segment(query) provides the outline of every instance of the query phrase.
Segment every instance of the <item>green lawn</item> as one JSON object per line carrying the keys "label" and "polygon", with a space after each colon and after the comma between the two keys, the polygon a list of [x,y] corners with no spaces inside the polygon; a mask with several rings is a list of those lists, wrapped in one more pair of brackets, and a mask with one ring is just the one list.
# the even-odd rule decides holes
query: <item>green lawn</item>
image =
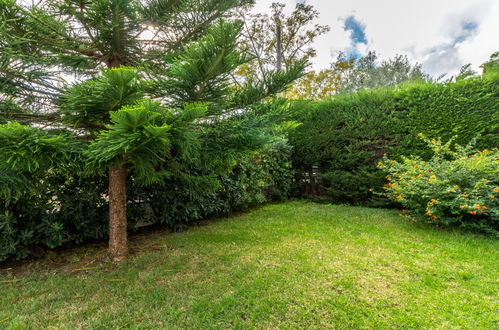
{"label": "green lawn", "polygon": [[407,223],[400,219],[395,211],[357,207],[322,205],[305,202],[291,202],[266,206],[246,214],[212,222],[178,233],[159,232],[135,237],[131,240],[132,254],[128,262],[117,265],[95,260],[104,254],[102,243],[53,254],[41,261],[32,262],[21,267],[0,271],[0,327],[15,328],[210,328],[390,328],[397,327],[498,329],[499,241],[479,236]]}

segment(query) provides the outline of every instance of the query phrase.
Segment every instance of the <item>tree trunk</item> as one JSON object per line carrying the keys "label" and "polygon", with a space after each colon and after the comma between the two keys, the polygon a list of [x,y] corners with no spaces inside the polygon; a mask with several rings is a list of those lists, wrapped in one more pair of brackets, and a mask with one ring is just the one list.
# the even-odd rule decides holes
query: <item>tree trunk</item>
{"label": "tree trunk", "polygon": [[109,255],[113,261],[120,261],[125,260],[128,254],[127,231],[127,215],[126,182],[127,170],[125,164],[114,165],[109,168],[109,187],[108,191],[109,197]]}
{"label": "tree trunk", "polygon": [[282,42],[281,37],[282,35],[281,24],[279,20],[276,25],[276,69],[281,71],[282,67]]}
{"label": "tree trunk", "polygon": [[[112,260],[116,262],[125,260],[128,255],[127,224],[127,211],[126,184],[127,170],[125,164],[111,166],[109,169],[108,181],[109,209],[109,240],[108,253]],[[123,63],[120,56],[117,54],[113,54],[108,60],[107,64],[108,68],[119,68]]]}

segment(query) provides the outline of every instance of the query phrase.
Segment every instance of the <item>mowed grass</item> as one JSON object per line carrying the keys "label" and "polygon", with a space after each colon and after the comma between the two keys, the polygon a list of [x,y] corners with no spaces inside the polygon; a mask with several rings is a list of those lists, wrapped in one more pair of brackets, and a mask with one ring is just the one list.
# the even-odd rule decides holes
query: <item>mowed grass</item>
{"label": "mowed grass", "polygon": [[90,266],[80,263],[97,251],[86,248],[75,249],[72,261],[81,268],[69,265],[42,270],[23,265],[29,274],[16,277],[4,269],[0,279],[0,328],[189,328],[395,328],[458,328],[487,329],[498,328],[498,242],[490,238],[407,223],[400,219],[395,211],[345,206],[322,205],[306,202],[290,202],[262,207],[246,214],[219,220],[178,233],[160,233],[132,239],[132,255],[127,262],[117,265],[107,262],[99,262]]}

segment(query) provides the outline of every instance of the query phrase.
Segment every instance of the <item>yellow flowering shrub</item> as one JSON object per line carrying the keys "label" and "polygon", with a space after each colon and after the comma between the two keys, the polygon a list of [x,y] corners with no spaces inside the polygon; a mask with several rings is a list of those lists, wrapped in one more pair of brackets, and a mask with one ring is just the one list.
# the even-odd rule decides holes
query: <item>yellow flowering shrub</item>
{"label": "yellow flowering shrub", "polygon": [[377,166],[388,173],[387,183],[379,193],[402,205],[404,209],[400,215],[412,221],[426,221],[440,225],[455,225],[499,237],[499,149],[477,151],[473,149],[473,144],[464,147],[453,143],[453,139],[444,144],[440,139],[429,139],[422,134],[418,134],[420,138],[425,141],[433,151],[432,159],[426,161],[418,157],[403,158],[399,161],[390,160],[386,156]]}

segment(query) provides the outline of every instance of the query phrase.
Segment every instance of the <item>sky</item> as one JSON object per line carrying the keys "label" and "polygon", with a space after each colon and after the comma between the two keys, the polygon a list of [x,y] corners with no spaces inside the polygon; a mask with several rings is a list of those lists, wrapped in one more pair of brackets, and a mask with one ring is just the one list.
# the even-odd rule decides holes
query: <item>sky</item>
{"label": "sky", "polygon": [[[474,70],[481,72],[478,66],[488,60],[493,52],[499,51],[499,0],[308,0],[300,1],[314,6],[320,13],[317,23],[331,26],[331,31],[317,38],[313,46],[319,54],[312,60],[314,69],[327,68],[340,50],[354,56],[361,56],[372,50],[376,51],[381,59],[390,58],[398,54],[407,55],[411,62],[422,64],[425,71],[435,77],[445,74],[449,77],[456,74],[463,65],[471,63]],[[276,0],[256,0],[255,12],[269,12],[269,5]],[[287,13],[291,12],[298,0],[279,0],[287,5]]]}

